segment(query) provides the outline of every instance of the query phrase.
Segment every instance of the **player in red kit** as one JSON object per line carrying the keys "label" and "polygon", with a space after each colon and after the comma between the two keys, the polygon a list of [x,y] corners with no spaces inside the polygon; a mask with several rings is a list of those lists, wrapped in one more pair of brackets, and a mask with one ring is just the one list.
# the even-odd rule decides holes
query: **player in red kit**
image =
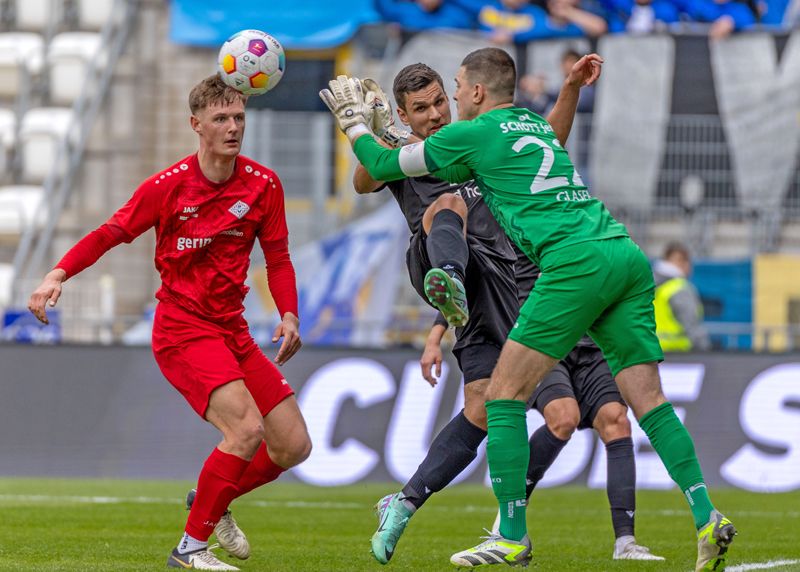
{"label": "player in red kit", "polygon": [[215,530],[220,547],[242,560],[249,556],[249,544],[227,509],[232,500],[276,478],[281,472],[305,460],[312,449],[307,429],[291,389],[279,371],[254,343],[242,314],[250,254],[257,238],[265,254],[269,288],[283,320],[274,332],[273,342],[283,339],[274,361],[281,366],[301,348],[295,273],[289,256],[283,190],[276,173],[239,154],[245,125],[245,97],[222,82],[217,76],[211,76],[194,87],[190,95],[191,127],[199,136],[199,151],[144,181],[129,201],[104,224],[79,241],[48,274],[30,298],[29,308],[40,321],[47,323],[46,307],[56,305],[64,281],[96,262],[106,251],[155,227],[156,235],[155,265],[162,279],[152,336],[153,353],[163,374],[199,415],[219,429],[223,437],[200,471],[184,535],[168,559],[167,566],[208,570],[239,570],[219,560],[208,548],[208,538]]}

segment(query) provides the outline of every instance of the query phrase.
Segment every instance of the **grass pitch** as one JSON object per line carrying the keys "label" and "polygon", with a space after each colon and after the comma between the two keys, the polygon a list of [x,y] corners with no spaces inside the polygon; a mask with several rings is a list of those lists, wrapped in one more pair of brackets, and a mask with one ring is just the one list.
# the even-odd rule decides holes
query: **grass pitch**
{"label": "grass pitch", "polygon": [[[384,494],[397,489],[397,485],[361,485],[328,489],[280,483],[265,487],[236,501],[232,507],[252,546],[252,557],[244,562],[223,558],[247,571],[455,571],[449,563],[450,553],[477,544],[483,527],[491,527],[496,509],[490,489],[476,486],[457,486],[436,495],[411,521],[390,564],[383,568],[369,555],[369,539],[377,524],[371,506]],[[0,570],[49,571],[164,570],[167,557],[182,532],[186,514],[182,504],[190,482],[98,480],[0,479]],[[559,488],[536,491],[527,516],[534,544],[534,560],[528,570],[565,572],[651,570],[655,572],[692,571],[696,552],[692,521],[684,501],[677,491],[639,491],[637,513],[637,539],[668,560],[664,562],[618,562],[611,560],[613,536],[605,491],[580,488]],[[730,552],[729,570],[800,570],[800,493],[765,495],[718,489],[712,495],[719,508],[733,519],[740,533]]]}

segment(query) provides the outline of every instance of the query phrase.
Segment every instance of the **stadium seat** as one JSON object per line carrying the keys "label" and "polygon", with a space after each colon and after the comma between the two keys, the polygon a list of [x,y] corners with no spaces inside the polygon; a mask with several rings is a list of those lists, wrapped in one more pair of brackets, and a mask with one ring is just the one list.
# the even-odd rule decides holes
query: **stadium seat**
{"label": "stadium seat", "polygon": [[115,4],[115,0],[78,0],[76,8],[77,10],[77,24],[79,29],[84,30],[100,31],[111,18],[113,13],[113,8]]}
{"label": "stadium seat", "polygon": [[[21,176],[25,182],[43,182],[51,171],[56,165],[56,159],[59,147],[62,141],[69,136],[73,118],[73,113],[71,109],[61,108],[35,108],[27,112],[23,118],[19,133],[19,149],[22,155]],[[57,166],[61,172],[66,165],[67,157],[61,156],[61,164]]]}
{"label": "stadium seat", "polygon": [[0,180],[4,179],[7,173],[10,162],[10,154],[16,142],[16,116],[14,112],[8,109],[4,109],[0,108]]}
{"label": "stadium seat", "polygon": [[0,263],[0,309],[7,307],[10,303],[13,278],[13,265],[5,263]]}
{"label": "stadium seat", "polygon": [[44,58],[44,43],[41,35],[29,32],[0,33],[0,98],[12,99],[17,97],[21,92],[25,93],[29,91],[31,78],[38,75],[42,70]]}
{"label": "stadium seat", "polygon": [[0,187],[0,236],[14,240],[30,225],[34,225],[40,229],[46,220],[46,209],[42,200],[44,193],[43,187],[34,185],[14,185]]}
{"label": "stadium seat", "polygon": [[71,105],[87,86],[85,81],[87,69],[87,65],[102,57],[101,40],[100,34],[88,32],[69,32],[55,36],[48,47],[47,62],[49,66],[49,77],[50,99],[51,103],[59,105]]}
{"label": "stadium seat", "polygon": [[55,29],[62,20],[64,0],[15,0],[14,7],[15,20],[14,25],[16,29],[20,30],[29,31],[46,32],[50,29]]}

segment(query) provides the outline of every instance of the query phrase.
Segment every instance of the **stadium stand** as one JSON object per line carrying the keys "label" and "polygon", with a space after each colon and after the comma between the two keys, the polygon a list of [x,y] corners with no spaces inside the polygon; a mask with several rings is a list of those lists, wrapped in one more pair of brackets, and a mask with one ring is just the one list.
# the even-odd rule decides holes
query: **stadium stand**
{"label": "stadium stand", "polygon": [[0,188],[0,236],[5,236],[13,239],[19,236],[28,228],[41,229],[46,216],[46,210],[45,205],[42,201],[43,195],[43,187],[34,185],[8,185]]}
{"label": "stadium stand", "polygon": [[51,35],[53,30],[60,26],[64,13],[64,2],[60,0],[15,0],[12,7],[13,19],[13,26],[16,30],[37,32],[47,36]]}
{"label": "stadium stand", "polygon": [[[49,99],[52,104],[61,105],[70,105],[84,92],[95,87],[87,76],[87,71],[90,63],[101,70],[104,65],[104,56],[102,52],[102,38],[99,33],[85,32],[66,32],[54,36],[48,47],[47,60],[49,76]],[[87,78],[83,81],[74,81],[74,78]]]}
{"label": "stadium stand", "polygon": [[0,108],[0,183],[11,177],[9,175],[12,170],[12,152],[16,143],[16,115],[12,110]]}
{"label": "stadium stand", "polygon": [[23,106],[18,110],[23,110],[32,92],[34,80],[40,76],[44,62],[44,40],[40,34],[29,32],[7,32],[0,34],[0,99],[13,101]]}
{"label": "stadium stand", "polygon": [[22,158],[21,165],[21,179],[26,182],[43,182],[53,172],[59,175],[63,174],[66,167],[67,154],[68,149],[60,150],[65,141],[74,144],[75,140],[74,130],[70,136],[73,125],[74,112],[69,108],[59,108],[43,107],[29,110],[23,117],[19,135],[19,149]]}
{"label": "stadium stand", "polygon": [[78,29],[90,31],[101,31],[106,24],[114,17],[114,0],[77,0],[76,11],[76,24]]}

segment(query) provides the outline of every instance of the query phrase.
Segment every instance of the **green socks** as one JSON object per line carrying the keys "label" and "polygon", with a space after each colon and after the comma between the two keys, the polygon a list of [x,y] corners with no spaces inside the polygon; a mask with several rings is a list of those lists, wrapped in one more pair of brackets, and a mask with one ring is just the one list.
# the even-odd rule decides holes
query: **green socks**
{"label": "green socks", "polygon": [[714,508],[709,497],[691,437],[683,424],[675,413],[670,402],[662,404],[648,412],[638,422],[647,435],[653,447],[658,454],[672,479],[676,482],[686,497],[692,512],[697,530],[709,520],[709,514]]}
{"label": "green socks", "polygon": [[500,535],[510,540],[520,540],[527,534],[526,517],[526,476],[529,458],[529,449],[526,419],[526,403],[515,400],[493,400],[486,403],[488,426],[487,456],[492,487],[500,508]]}

